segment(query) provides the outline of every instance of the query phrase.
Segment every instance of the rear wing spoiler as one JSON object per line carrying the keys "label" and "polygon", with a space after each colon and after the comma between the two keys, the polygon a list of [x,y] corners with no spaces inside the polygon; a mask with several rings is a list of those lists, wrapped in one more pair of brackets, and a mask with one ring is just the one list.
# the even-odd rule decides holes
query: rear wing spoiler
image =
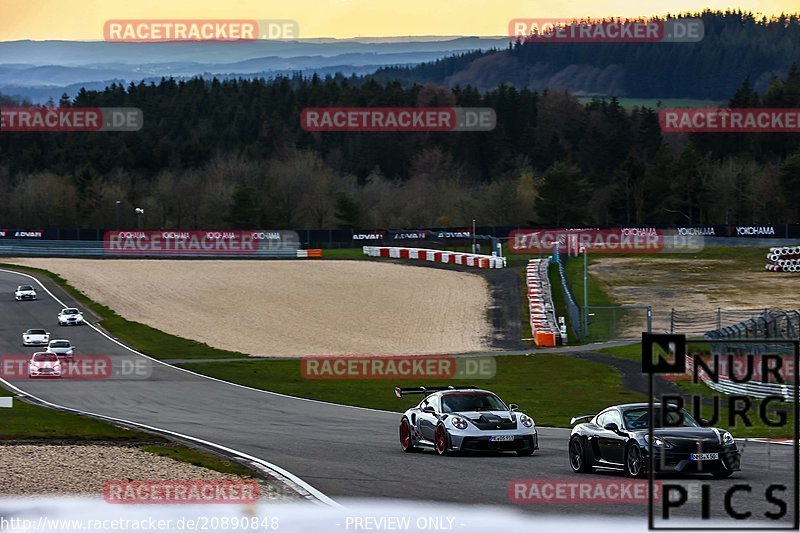
{"label": "rear wing spoiler", "polygon": [[471,386],[419,386],[421,387],[407,388],[395,387],[394,391],[396,396],[401,399],[403,395],[413,394],[427,394],[440,391],[448,390],[471,389],[476,389],[479,387]]}
{"label": "rear wing spoiler", "polygon": [[571,418],[570,423],[570,425],[575,424],[577,421],[587,419],[593,418],[595,415],[593,414],[589,414],[591,415],[586,415],[578,416]]}

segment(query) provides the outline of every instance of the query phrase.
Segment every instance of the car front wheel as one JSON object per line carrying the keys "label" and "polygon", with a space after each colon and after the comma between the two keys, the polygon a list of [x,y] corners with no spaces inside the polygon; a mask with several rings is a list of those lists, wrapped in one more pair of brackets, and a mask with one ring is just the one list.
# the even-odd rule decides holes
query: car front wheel
{"label": "car front wheel", "polygon": [[435,447],[436,451],[440,456],[449,455],[450,453],[450,444],[449,435],[443,425],[439,425],[436,430],[435,437]]}
{"label": "car front wheel", "polygon": [[573,471],[577,473],[588,473],[593,470],[591,463],[588,457],[583,443],[580,437],[577,436],[572,438],[569,445],[569,455],[570,465]]}

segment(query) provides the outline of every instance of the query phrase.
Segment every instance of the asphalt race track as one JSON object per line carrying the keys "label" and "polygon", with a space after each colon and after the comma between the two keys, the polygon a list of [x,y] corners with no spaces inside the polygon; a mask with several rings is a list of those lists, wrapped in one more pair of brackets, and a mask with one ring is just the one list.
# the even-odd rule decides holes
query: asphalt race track
{"label": "asphalt race track", "polygon": [[[15,302],[13,292],[18,284],[30,283],[30,277],[0,271],[0,355],[30,354],[36,349],[21,346],[20,334],[28,328],[43,327],[52,333],[51,338],[67,338],[77,347],[76,355],[108,356],[113,363],[113,374],[106,379],[8,380],[13,386],[53,404],[183,434],[231,448],[284,468],[331,498],[383,498],[509,505],[509,483],[519,479],[625,480],[619,473],[573,476],[567,458],[567,429],[540,428],[540,450],[530,457],[502,455],[439,457],[432,453],[406,454],[401,451],[397,437],[399,418],[397,414],[322,403],[253,390],[209,379],[139,356],[88,326],[60,328],[55,318],[62,306],[41,288],[39,301]],[[724,489],[738,483],[751,483],[753,491],[737,493],[734,500],[739,508],[759,514],[776,508],[764,500],[764,484],[781,482],[788,487],[783,499],[791,503],[793,487],[792,447],[751,442],[746,443],[742,472],[725,481],[702,477],[681,481],[711,484],[712,512],[721,509]],[[525,511],[639,515],[646,517],[646,504],[582,503],[525,504]],[[699,504],[693,502],[690,511],[698,514]],[[123,375],[134,367],[133,375]],[[398,399],[399,408],[407,403]]]}

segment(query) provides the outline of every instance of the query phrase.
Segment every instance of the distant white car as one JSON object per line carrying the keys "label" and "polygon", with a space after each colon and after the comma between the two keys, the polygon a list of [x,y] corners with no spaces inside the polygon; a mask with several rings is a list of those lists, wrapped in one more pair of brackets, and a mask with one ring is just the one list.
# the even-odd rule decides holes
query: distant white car
{"label": "distant white car", "polygon": [[22,334],[22,342],[24,346],[40,346],[47,345],[49,341],[50,333],[43,329],[29,329]]}
{"label": "distant white car", "polygon": [[56,354],[48,352],[38,352],[34,353],[29,363],[28,374],[29,378],[42,377],[49,377],[60,378],[62,374],[61,364]]}
{"label": "distant white car", "polygon": [[58,316],[58,320],[59,326],[78,325],[82,325],[84,322],[84,318],[80,311],[76,308],[65,308],[61,310]]}
{"label": "distant white car", "polygon": [[37,294],[36,290],[33,286],[29,285],[22,285],[18,286],[15,292],[15,298],[17,301],[28,300],[33,300],[37,299]]}
{"label": "distant white car", "polygon": [[61,340],[53,340],[49,341],[47,348],[47,352],[53,353],[60,357],[64,357],[70,359],[72,359],[75,348],[70,342],[69,340],[59,339]]}

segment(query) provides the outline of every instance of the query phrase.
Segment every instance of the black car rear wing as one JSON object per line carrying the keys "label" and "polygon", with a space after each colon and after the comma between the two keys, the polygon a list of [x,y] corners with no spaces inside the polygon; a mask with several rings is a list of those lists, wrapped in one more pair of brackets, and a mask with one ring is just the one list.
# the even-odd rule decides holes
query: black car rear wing
{"label": "black car rear wing", "polygon": [[476,389],[479,387],[471,386],[419,386],[421,387],[409,388],[394,387],[395,395],[399,398],[405,395],[412,394],[427,394],[440,391],[449,390]]}
{"label": "black car rear wing", "polygon": [[570,421],[571,425],[576,423],[577,421],[592,418],[596,415],[592,414],[590,415],[585,415],[573,417]]}

